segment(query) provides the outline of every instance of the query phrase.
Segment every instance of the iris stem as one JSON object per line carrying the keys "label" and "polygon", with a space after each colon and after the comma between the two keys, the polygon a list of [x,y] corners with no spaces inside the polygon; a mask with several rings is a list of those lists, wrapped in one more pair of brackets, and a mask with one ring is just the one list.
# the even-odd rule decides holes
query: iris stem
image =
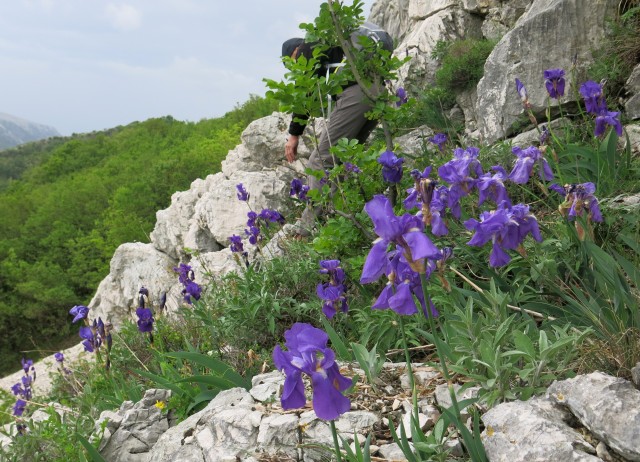
{"label": "iris stem", "polygon": [[333,438],[335,454],[336,454],[336,458],[338,462],[342,462],[341,452],[340,447],[338,440],[337,430],[335,425],[335,421],[334,420],[330,420],[329,422]]}
{"label": "iris stem", "polygon": [[427,287],[428,281],[425,273],[420,273],[421,283],[426,309],[425,314],[433,337],[433,341],[436,347],[436,351],[441,367],[443,375],[447,383],[452,402],[453,408],[456,416],[462,424],[461,415],[458,402],[454,388],[452,383],[450,374],[443,355],[442,341],[438,335],[430,305]]}
{"label": "iris stem", "polygon": [[415,383],[415,378],[413,373],[409,349],[405,332],[403,319],[402,315],[398,314],[399,319],[399,323],[402,339],[405,356],[405,360],[407,365],[407,373],[409,378],[409,382],[412,393],[412,398],[413,412],[415,420],[417,425],[419,425],[419,420],[417,398],[417,389]]}

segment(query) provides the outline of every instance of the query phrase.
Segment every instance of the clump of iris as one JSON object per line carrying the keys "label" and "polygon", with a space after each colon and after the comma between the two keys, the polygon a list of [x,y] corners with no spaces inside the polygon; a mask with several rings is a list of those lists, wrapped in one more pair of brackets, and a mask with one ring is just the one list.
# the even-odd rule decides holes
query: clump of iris
{"label": "clump of iris", "polygon": [[137,324],[139,332],[148,334],[150,343],[153,343],[153,329],[154,319],[152,310],[146,306],[149,294],[148,289],[141,287],[139,291],[139,298],[138,307],[136,310],[136,316],[138,317]]}
{"label": "clump of iris", "polygon": [[11,391],[15,396],[19,397],[16,401],[13,408],[13,415],[17,417],[21,417],[26,409],[28,403],[31,399],[33,395],[32,386],[36,379],[36,371],[32,360],[23,358],[21,360],[22,369],[24,373],[20,381],[11,387]]}
{"label": "clump of iris", "polygon": [[182,263],[178,267],[174,267],[173,271],[177,273],[179,278],[179,282],[183,285],[182,295],[183,295],[184,302],[190,305],[193,303],[192,298],[196,300],[196,301],[200,299],[202,290],[200,286],[195,281],[195,275],[192,266]]}
{"label": "clump of iris", "polygon": [[352,381],[341,375],[336,359],[335,353],[327,346],[329,338],[326,332],[306,323],[296,323],[284,333],[286,350],[282,349],[280,345],[276,345],[273,352],[273,360],[276,368],[284,373],[286,377],[281,398],[282,409],[296,409],[304,407],[307,401],[302,375],[306,374],[311,378],[313,408],[318,418],[331,421],[336,419],[350,409],[350,400],[342,393],[351,386]]}
{"label": "clump of iris", "polygon": [[302,202],[306,202],[310,199],[306,196],[310,189],[309,185],[303,185],[302,179],[294,178],[291,182],[289,195],[296,198]]}
{"label": "clump of iris", "polygon": [[322,308],[323,313],[331,320],[339,310],[345,313],[348,311],[348,305],[346,300],[344,283],[345,279],[345,274],[343,269],[341,268],[339,260],[323,260],[319,262],[321,268],[319,273],[330,276],[328,282],[318,284],[316,290],[318,297],[324,301]]}
{"label": "clump of iris", "polygon": [[506,250],[517,250],[523,254],[524,250],[522,245],[526,236],[530,234],[537,242],[542,242],[542,237],[540,233],[537,220],[534,215],[530,213],[529,206],[522,204],[512,206],[506,201],[502,201],[495,210],[481,212],[480,220],[470,219],[464,222],[465,227],[474,233],[468,245],[480,247],[489,242],[493,243],[490,255],[489,263],[492,268],[506,265],[511,261],[511,257]]}

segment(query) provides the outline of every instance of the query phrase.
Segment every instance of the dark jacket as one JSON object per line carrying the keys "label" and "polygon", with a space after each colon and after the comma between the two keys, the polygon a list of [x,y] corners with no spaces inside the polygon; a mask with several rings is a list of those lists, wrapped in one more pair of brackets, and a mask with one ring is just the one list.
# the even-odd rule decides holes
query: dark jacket
{"label": "dark jacket", "polygon": [[[327,64],[340,63],[344,57],[344,53],[341,47],[330,47],[320,59],[321,66],[316,70],[315,75],[324,78],[327,72]],[[303,132],[306,125],[296,122],[295,119],[300,119],[306,122],[309,118],[309,114],[293,114],[289,129],[289,133],[292,135],[300,136]],[[303,43],[298,50],[298,56],[303,56],[308,59],[313,58],[313,43]],[[352,85],[356,82],[350,82],[347,87]]]}

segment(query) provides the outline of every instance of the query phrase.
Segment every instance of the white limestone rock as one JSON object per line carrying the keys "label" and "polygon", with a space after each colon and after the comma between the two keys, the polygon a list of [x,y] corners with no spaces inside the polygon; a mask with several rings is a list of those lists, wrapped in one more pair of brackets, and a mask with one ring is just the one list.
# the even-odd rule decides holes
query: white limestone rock
{"label": "white limestone rock", "polygon": [[[533,111],[542,114],[547,106],[547,94],[542,77],[545,69],[562,68],[568,71],[571,67],[573,55],[577,54],[578,74],[593,60],[591,51],[600,43],[604,35],[606,18],[613,14],[619,2],[615,0],[592,2],[585,0],[536,0],[498,44],[485,63],[484,75],[477,87],[478,96],[475,113],[483,116],[477,119],[478,127],[485,142],[490,143],[512,134],[514,124],[523,114],[522,104],[514,85],[515,78],[519,78],[526,87]],[[573,90],[568,78],[564,101],[571,101]],[[552,99],[552,106],[557,103]],[[558,47],[559,42],[564,46]]]}
{"label": "white limestone rock", "polygon": [[616,452],[630,461],[640,461],[640,391],[635,388],[631,382],[598,372],[578,376],[572,379],[554,382],[547,390],[547,396],[557,403],[568,408],[580,421],[584,426]]}
{"label": "white limestone rock", "polygon": [[565,423],[571,416],[545,398],[535,398],[526,402],[518,401],[503,403],[493,408],[481,417],[486,427],[481,436],[488,458],[493,462],[569,461],[582,462],[602,462],[595,454],[595,449],[575,430]]}

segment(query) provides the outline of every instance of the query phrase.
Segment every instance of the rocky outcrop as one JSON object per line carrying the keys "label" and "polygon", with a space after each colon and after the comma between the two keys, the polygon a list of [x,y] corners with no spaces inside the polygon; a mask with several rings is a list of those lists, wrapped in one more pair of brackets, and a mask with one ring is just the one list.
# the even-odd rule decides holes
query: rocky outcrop
{"label": "rocky outcrop", "polygon": [[[640,393],[631,382],[601,373],[597,372],[553,383],[548,389],[546,395],[524,402],[517,401],[501,404],[488,411],[482,418],[486,428],[481,436],[490,461],[526,462],[534,460],[547,461],[608,461],[615,460],[640,461]],[[614,460],[611,453],[618,454]]]}
{"label": "rocky outcrop", "polygon": [[631,74],[625,85],[627,92],[631,95],[625,105],[626,115],[631,119],[640,119],[640,63],[634,69]]}
{"label": "rocky outcrop", "polygon": [[[194,269],[196,280],[204,282],[205,278],[217,277],[239,269],[238,264],[227,247],[229,237],[234,234],[243,236],[249,210],[259,211],[264,208],[276,209],[291,221],[295,218],[291,208],[293,203],[289,198],[290,181],[296,176],[303,176],[304,167],[313,146],[313,129],[309,129],[299,149],[299,160],[290,165],[285,162],[283,156],[286,131],[290,117],[279,113],[252,122],[242,134],[242,143],[230,152],[222,165],[222,171],[194,181],[189,190],[173,193],[170,207],[157,213],[157,220],[149,244],[131,243],[121,245],[116,251],[110,263],[110,273],[100,284],[94,297],[90,302],[91,316],[109,320],[117,327],[126,319],[133,319],[137,305],[138,291],[142,285],[149,290],[151,302],[157,302],[163,292],[167,292],[167,309],[174,312],[181,304],[181,287],[173,270],[180,262],[188,262]],[[238,201],[236,187],[241,182],[251,195],[247,202]]]}
{"label": "rocky outcrop", "polygon": [[[510,31],[502,38],[485,63],[484,76],[477,86],[478,98],[475,112],[484,116],[477,121],[483,142],[490,143],[514,133],[514,125],[523,112],[522,105],[515,88],[514,82],[517,77],[526,85],[533,112],[541,113],[546,109],[548,97],[544,84],[543,71],[552,68],[562,68],[568,72],[575,62],[575,72],[579,82],[584,79],[584,70],[592,61],[592,50],[598,46],[605,34],[605,20],[614,14],[619,2],[615,0],[592,2],[588,0],[536,0]],[[574,92],[569,79],[563,103],[572,100]],[[557,104],[552,100],[552,106]]]}
{"label": "rocky outcrop", "polygon": [[[220,392],[204,409],[172,427],[171,417],[160,411],[158,404],[166,401],[171,393],[165,390],[149,390],[139,403],[125,402],[117,412],[103,412],[96,429],[106,420],[106,429],[99,451],[111,461],[167,462],[177,460],[195,462],[276,460],[309,461],[326,460],[328,452],[320,446],[332,447],[332,437],[327,422],[318,419],[309,407],[286,411],[278,403],[285,378],[279,371],[254,376],[251,390],[236,388]],[[500,404],[483,415],[484,430],[482,438],[490,462],[572,461],[591,462],[640,460],[640,430],[637,424],[640,414],[640,392],[629,382],[597,372],[553,383],[544,396]],[[369,399],[361,387],[352,397],[352,410],[342,415],[336,422],[338,434],[351,443],[356,432],[361,445],[369,433],[373,443],[372,455],[390,460],[406,460],[394,441],[385,438],[390,419],[397,428],[401,421],[408,426],[411,409],[409,388],[392,389],[391,396],[379,395]],[[447,385],[433,369],[415,364],[415,369],[422,372],[419,388],[433,390],[419,401],[419,421],[425,433],[431,430],[440,416],[439,408],[452,406]],[[385,363],[385,369],[402,384],[404,365]],[[460,441],[450,434],[446,445],[456,457],[463,455]],[[464,393],[457,391],[459,400],[476,395],[478,389],[467,389]],[[352,373],[359,373],[348,366]]]}

